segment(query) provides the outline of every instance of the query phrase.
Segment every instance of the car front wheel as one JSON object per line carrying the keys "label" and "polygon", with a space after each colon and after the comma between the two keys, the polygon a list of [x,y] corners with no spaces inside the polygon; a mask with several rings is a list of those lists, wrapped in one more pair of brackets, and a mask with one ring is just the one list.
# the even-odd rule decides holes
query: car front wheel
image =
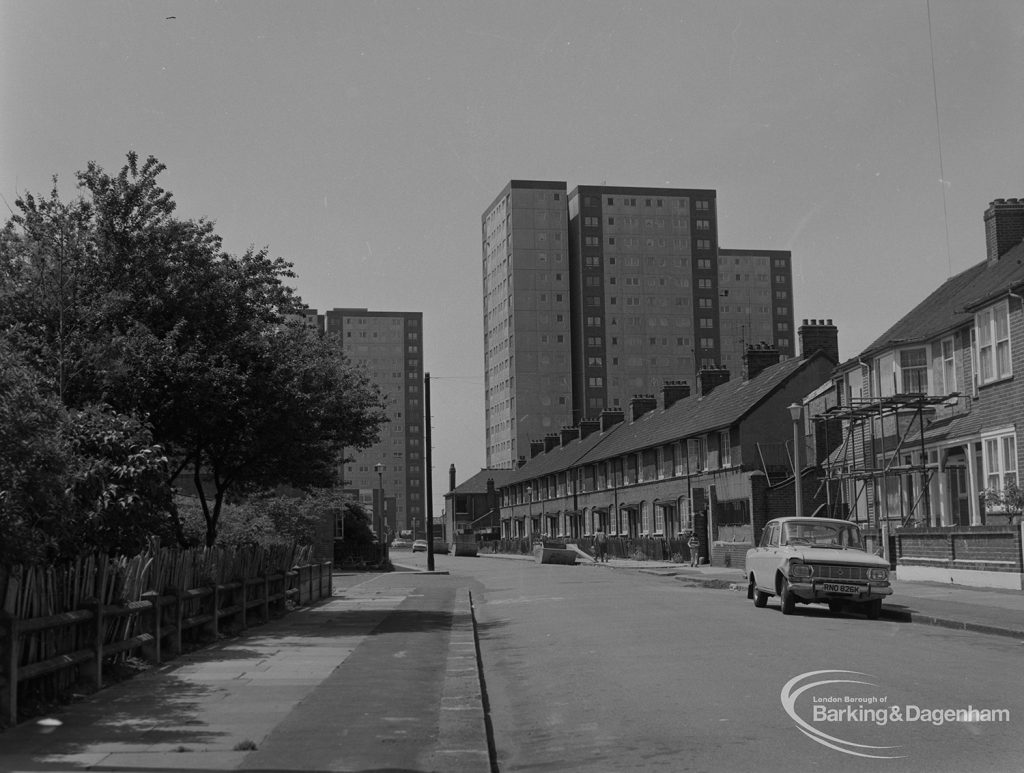
{"label": "car front wheel", "polygon": [[781,610],[784,615],[791,615],[795,611],[796,603],[796,596],[792,593],[788,581],[783,577],[780,592]]}
{"label": "car front wheel", "polygon": [[871,620],[876,620],[880,615],[882,603],[882,599],[874,599],[863,604],[863,610],[867,618]]}
{"label": "car front wheel", "polygon": [[758,608],[762,608],[766,606],[769,595],[756,587],[752,575],[748,589],[748,598],[753,599],[754,606]]}

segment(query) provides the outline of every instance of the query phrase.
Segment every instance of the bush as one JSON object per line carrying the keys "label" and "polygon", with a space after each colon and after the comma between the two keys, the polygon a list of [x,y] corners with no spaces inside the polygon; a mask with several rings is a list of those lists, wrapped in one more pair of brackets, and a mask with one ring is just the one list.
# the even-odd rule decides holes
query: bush
{"label": "bush", "polygon": [[[331,490],[317,490],[297,496],[288,496],[266,493],[255,495],[243,501],[224,504],[218,526],[217,545],[237,547],[254,545],[267,546],[278,544],[312,544],[316,541],[317,531],[325,519],[333,521],[337,519],[339,510],[345,514],[343,532],[346,542],[353,545],[365,545],[373,542],[368,515],[361,505]],[[204,544],[207,528],[201,505],[197,497],[177,496],[177,503],[179,515],[186,538],[196,544]]]}

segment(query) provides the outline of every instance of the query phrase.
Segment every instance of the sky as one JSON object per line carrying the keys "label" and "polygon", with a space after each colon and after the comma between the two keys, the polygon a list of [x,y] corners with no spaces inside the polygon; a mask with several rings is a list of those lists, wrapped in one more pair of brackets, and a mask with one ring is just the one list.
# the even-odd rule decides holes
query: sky
{"label": "sky", "polygon": [[213,219],[229,253],[264,247],[295,265],[295,290],[310,307],[424,312],[424,369],[431,374],[434,514],[440,516],[451,463],[461,483],[485,465],[480,215],[511,179],[559,180],[569,185],[657,186],[716,189],[721,246],[792,251],[795,319],[832,319],[838,328],[842,359],[853,357],[943,280],[985,259],[983,212],[993,199],[1024,197],[1024,4],[1017,0],[718,0],[369,2],[0,0],[0,192],[9,207],[23,192],[47,193],[56,174],[63,194],[74,196],[74,174],[92,161],[115,173],[131,150],[167,164],[161,184],[175,195],[180,216]]}

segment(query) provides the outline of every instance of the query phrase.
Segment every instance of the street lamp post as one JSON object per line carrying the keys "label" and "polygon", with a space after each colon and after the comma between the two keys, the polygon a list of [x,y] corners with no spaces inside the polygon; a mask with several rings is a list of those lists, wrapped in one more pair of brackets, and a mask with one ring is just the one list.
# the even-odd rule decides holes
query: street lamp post
{"label": "street lamp post", "polygon": [[378,538],[380,543],[381,559],[383,562],[384,554],[384,539],[385,507],[383,476],[384,465],[381,463],[377,463],[374,468],[378,475],[379,487],[379,520],[380,528],[378,534]]}
{"label": "street lamp post", "polygon": [[789,406],[789,411],[793,424],[794,446],[793,456],[794,470],[795,511],[794,513],[796,517],[802,517],[803,513],[801,473],[800,448],[800,422],[802,415],[802,405],[799,403],[794,403]]}

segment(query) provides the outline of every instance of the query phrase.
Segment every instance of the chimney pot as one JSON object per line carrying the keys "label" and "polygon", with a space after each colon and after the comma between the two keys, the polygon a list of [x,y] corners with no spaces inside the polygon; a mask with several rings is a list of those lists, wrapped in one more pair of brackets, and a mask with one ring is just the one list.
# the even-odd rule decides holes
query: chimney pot
{"label": "chimney pot", "polygon": [[604,432],[624,420],[624,412],[620,410],[606,409],[601,412],[599,419],[601,432]]}
{"label": "chimney pot", "polygon": [[1001,256],[1024,240],[1024,200],[1015,197],[1014,199],[995,199],[984,213],[987,259],[990,264],[998,261]]}

